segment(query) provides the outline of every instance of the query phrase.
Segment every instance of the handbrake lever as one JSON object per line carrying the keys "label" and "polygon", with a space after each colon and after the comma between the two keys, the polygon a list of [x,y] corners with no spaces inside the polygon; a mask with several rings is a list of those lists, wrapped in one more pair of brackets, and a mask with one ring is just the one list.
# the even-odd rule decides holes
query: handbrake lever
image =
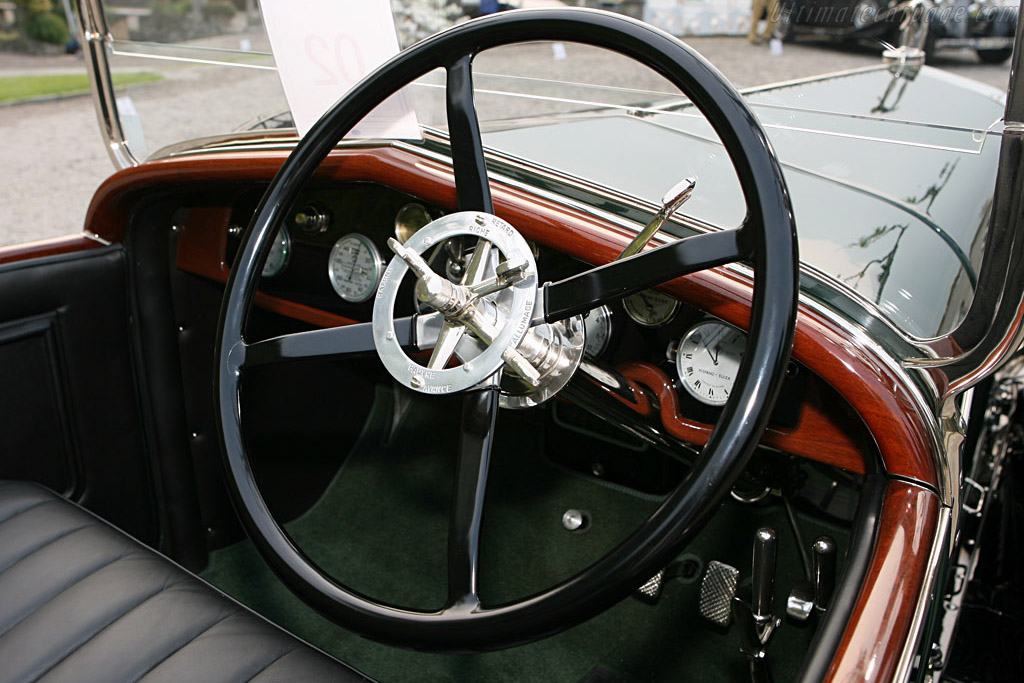
{"label": "handbrake lever", "polygon": [[751,606],[746,605],[738,596],[732,599],[732,610],[734,619],[739,623],[741,634],[741,652],[749,659],[751,679],[754,683],[770,682],[772,678],[766,662],[766,654],[767,646],[775,630],[781,623],[781,619],[772,613],[777,553],[777,536],[775,531],[768,527],[761,527],[755,534],[752,563],[752,589]]}

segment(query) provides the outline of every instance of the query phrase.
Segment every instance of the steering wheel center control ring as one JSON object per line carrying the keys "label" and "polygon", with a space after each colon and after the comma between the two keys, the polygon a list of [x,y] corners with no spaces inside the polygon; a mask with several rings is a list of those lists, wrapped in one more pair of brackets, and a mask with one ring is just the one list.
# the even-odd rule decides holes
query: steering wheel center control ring
{"label": "steering wheel center control ring", "polygon": [[[496,307],[499,319],[493,339],[485,340],[486,348],[477,356],[451,368],[428,368],[407,355],[399,343],[394,324],[394,306],[402,280],[411,268],[403,256],[393,258],[384,273],[375,298],[372,317],[372,331],[379,357],[390,374],[404,386],[424,394],[446,394],[458,392],[479,384],[497,372],[507,360],[508,350],[517,348],[529,330],[537,292],[537,269],[533,253],[525,239],[507,222],[493,215],[481,212],[462,212],[447,215],[434,221],[418,231],[405,243],[403,251],[411,251],[420,256],[451,238],[466,236],[491,243],[509,264],[523,265],[521,279],[501,288],[501,305]],[[458,311],[463,317],[467,308],[471,309],[475,304],[471,302]],[[459,322],[449,312],[443,311],[449,321]]]}

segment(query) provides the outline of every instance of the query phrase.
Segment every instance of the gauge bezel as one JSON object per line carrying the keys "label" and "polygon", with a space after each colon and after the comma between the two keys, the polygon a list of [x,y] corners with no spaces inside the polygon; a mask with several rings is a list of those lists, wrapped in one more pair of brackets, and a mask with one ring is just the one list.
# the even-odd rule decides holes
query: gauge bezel
{"label": "gauge bezel", "polygon": [[290,233],[286,226],[282,225],[274,239],[275,246],[281,237],[284,236],[284,255],[278,266],[270,271],[266,269],[271,263],[271,257],[274,247],[272,246],[261,271],[261,278],[273,278],[281,274],[286,268],[290,261],[293,243]]}
{"label": "gauge bezel", "polygon": [[[672,297],[656,290],[643,290],[622,298],[622,303],[624,311],[633,321],[642,326],[650,328],[656,328],[665,326],[674,320],[680,308],[680,302]],[[662,318],[653,319],[644,317],[641,313],[631,309],[630,302],[640,297],[645,294],[652,294],[656,296],[662,297],[672,302],[673,306],[670,312]]]}
{"label": "gauge bezel", "polygon": [[[413,201],[405,204],[399,208],[395,215],[394,222],[394,234],[396,238],[400,243],[405,244],[414,234],[434,220],[429,209],[422,203],[417,201]],[[422,211],[423,215],[427,218],[427,222],[407,234],[403,234],[408,224],[402,220],[403,213],[415,210]]]}
{"label": "gauge bezel", "polygon": [[[342,236],[332,246],[328,259],[328,273],[330,284],[338,296],[343,300],[350,303],[364,303],[373,297],[379,284],[384,271],[385,263],[380,251],[370,238],[360,233],[353,232]],[[365,294],[358,297],[352,297],[344,292],[339,286],[335,273],[335,255],[344,243],[353,239],[359,241],[370,253],[374,266],[374,272],[372,276],[372,282]]]}
{"label": "gauge bezel", "polygon": [[[704,405],[716,408],[720,408],[726,404],[729,396],[725,395],[720,400],[711,399],[692,386],[688,375],[681,364],[684,358],[683,349],[685,342],[698,330],[714,327],[721,328],[740,334],[744,341],[744,349],[747,338],[747,332],[733,325],[715,318],[706,318],[698,321],[689,327],[680,338],[676,347],[675,368],[679,383],[691,397]],[[735,383],[737,376],[733,375],[729,388],[730,392]]]}
{"label": "gauge bezel", "polygon": [[[584,346],[585,354],[593,358],[597,358],[606,352],[610,345],[613,332],[613,314],[611,309],[606,305],[602,305],[590,310],[584,318],[585,340]],[[591,316],[596,316],[603,320],[607,330],[605,338],[600,348],[592,353],[587,352],[586,349],[590,339],[588,322]]]}

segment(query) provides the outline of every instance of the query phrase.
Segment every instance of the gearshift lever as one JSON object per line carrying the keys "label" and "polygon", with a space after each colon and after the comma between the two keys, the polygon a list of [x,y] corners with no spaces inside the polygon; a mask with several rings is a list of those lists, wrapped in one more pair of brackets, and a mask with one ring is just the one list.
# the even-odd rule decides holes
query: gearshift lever
{"label": "gearshift lever", "polygon": [[755,540],[753,548],[752,601],[752,611],[759,627],[772,620],[772,607],[777,551],[777,538],[774,530],[767,527],[761,527],[755,534]]}

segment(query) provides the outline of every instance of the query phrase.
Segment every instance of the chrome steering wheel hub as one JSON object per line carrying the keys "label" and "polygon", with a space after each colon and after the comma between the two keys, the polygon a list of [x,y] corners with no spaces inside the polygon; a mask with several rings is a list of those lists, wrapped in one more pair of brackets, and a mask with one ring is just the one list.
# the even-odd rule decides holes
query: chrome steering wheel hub
{"label": "chrome steering wheel hub", "polygon": [[[385,270],[375,298],[372,319],[372,330],[377,351],[388,372],[403,386],[425,394],[445,394],[459,392],[484,382],[506,364],[530,385],[539,383],[538,372],[517,350],[530,328],[536,296],[538,278],[535,260],[527,242],[509,223],[491,214],[469,211],[447,215],[434,221],[418,231],[403,245],[392,239],[388,244],[397,255]],[[408,356],[399,344],[394,322],[394,307],[401,281],[411,269],[417,278],[416,293],[420,301],[444,316],[444,323],[434,351],[426,365]],[[458,237],[477,239],[471,261],[461,282],[453,282],[432,271],[423,256],[437,245]],[[471,358],[464,357],[466,344],[458,344],[467,333],[479,341],[480,352]],[[452,358],[461,359],[461,364],[449,368]]]}

